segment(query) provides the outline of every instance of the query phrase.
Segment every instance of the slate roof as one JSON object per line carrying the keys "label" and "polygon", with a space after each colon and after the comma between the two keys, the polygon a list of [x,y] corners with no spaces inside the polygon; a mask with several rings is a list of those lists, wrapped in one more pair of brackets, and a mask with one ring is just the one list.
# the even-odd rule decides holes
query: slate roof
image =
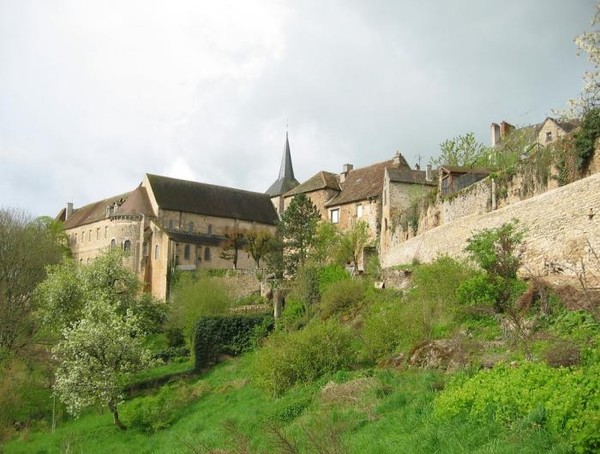
{"label": "slate roof", "polygon": [[437,171],[431,171],[431,180],[426,180],[426,171],[421,171],[409,169],[388,168],[387,170],[391,182],[400,183],[405,183],[425,185],[437,186]]}
{"label": "slate roof", "polygon": [[320,171],[308,180],[286,193],[285,196],[290,196],[302,193],[307,193],[318,190],[325,189],[332,189],[340,191],[339,176],[330,172]]}
{"label": "slate roof", "polygon": [[325,204],[326,207],[334,206],[353,202],[379,196],[383,190],[384,173],[386,168],[395,167],[393,159],[365,167],[354,169],[349,171],[344,181],[340,183],[341,192]]}
{"label": "slate roof", "polygon": [[278,219],[277,213],[268,195],[260,193],[190,181],[155,175],[147,174],[147,178],[157,203],[161,209],[186,212],[218,217],[251,221],[267,224],[275,224]]}
{"label": "slate roof", "polygon": [[212,246],[219,246],[224,239],[223,237],[216,236],[214,235],[198,234],[169,230],[164,230],[170,239],[176,242],[192,244]]}
{"label": "slate roof", "polygon": [[271,198],[285,193],[292,189],[300,184],[295,178],[292,165],[290,148],[287,131],[286,134],[286,139],[278,179],[268,188],[266,192]]}
{"label": "slate roof", "polygon": [[[73,212],[64,223],[65,230],[88,224],[93,223],[106,218],[106,209],[110,206],[118,205],[117,209],[110,216],[134,216],[147,215],[152,216],[153,214],[146,190],[142,187],[138,187],[133,191],[122,194],[95,202],[73,210]],[[58,214],[64,218],[64,209]]]}

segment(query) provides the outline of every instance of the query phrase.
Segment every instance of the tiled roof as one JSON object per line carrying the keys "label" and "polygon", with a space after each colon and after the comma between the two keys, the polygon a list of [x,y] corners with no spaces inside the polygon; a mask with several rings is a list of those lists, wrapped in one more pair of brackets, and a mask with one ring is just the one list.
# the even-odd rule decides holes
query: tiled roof
{"label": "tiled roof", "polygon": [[278,178],[267,190],[266,193],[271,197],[278,196],[287,192],[300,184],[295,178],[291,159],[291,155],[287,131],[286,133],[286,138],[280,170]]}
{"label": "tiled roof", "polygon": [[[344,181],[340,183],[341,192],[326,203],[327,207],[344,204],[379,196],[383,190],[384,172],[386,168],[397,167],[392,159],[365,167],[350,170],[346,176]],[[408,167],[405,160],[399,165]]]}
{"label": "tiled roof", "polygon": [[[133,191],[102,200],[95,202],[73,210],[73,212],[65,222],[64,227],[68,229],[92,223],[107,218],[107,207],[117,204],[117,208],[110,215],[117,216],[153,215],[145,188],[139,187]],[[59,216],[63,214],[62,210]]]}
{"label": "tiled roof", "polygon": [[415,184],[437,186],[437,171],[431,171],[431,180],[426,180],[426,171],[421,171],[409,169],[388,168],[387,170],[391,182],[402,183],[408,183]]}
{"label": "tiled roof", "polygon": [[158,206],[162,209],[201,214],[211,216],[252,221],[267,224],[275,224],[278,218],[276,211],[268,195],[260,193],[190,181],[148,174],[147,177]]}
{"label": "tiled roof", "polygon": [[338,191],[340,190],[339,179],[339,175],[324,171],[321,171],[300,185],[289,191],[285,195],[286,197],[302,193],[307,193],[318,190],[325,189],[333,189]]}

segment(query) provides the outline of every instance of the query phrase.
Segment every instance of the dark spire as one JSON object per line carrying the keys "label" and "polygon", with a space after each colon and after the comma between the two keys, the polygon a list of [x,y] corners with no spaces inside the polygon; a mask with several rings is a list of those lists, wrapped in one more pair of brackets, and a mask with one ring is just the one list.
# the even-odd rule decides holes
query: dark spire
{"label": "dark spire", "polygon": [[299,185],[299,182],[295,179],[293,170],[288,135],[286,130],[286,137],[280,169],[278,178],[269,188],[266,192],[268,195],[272,197],[280,195],[290,190]]}

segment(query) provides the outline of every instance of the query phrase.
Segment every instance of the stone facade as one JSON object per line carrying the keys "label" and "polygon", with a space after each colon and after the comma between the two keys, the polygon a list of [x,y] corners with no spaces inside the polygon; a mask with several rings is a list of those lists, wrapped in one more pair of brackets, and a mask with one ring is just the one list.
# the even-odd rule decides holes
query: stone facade
{"label": "stone facade", "polygon": [[468,239],[476,232],[486,228],[495,228],[516,218],[527,231],[525,242],[524,268],[529,272],[536,274],[543,274],[552,271],[554,264],[559,264],[564,273],[572,273],[582,264],[590,269],[597,270],[600,265],[594,255],[600,251],[600,203],[600,173],[581,180],[491,212],[470,215],[432,229],[402,243],[394,245],[381,255],[382,267],[388,267],[417,260],[428,263],[443,253],[454,257],[464,257],[464,250]]}
{"label": "stone facade", "polygon": [[[177,270],[195,270],[201,268],[232,268],[232,261],[223,259],[221,255],[228,234],[237,231],[267,230],[274,232],[277,215],[268,195],[150,175],[146,175],[140,186],[134,191],[73,210],[71,205],[57,217],[65,221],[65,231],[69,238],[73,257],[79,264],[86,264],[110,248],[118,248],[126,251],[125,264],[136,273],[156,298],[168,298],[170,276]],[[254,262],[246,251],[238,251],[238,268],[254,268]]]}

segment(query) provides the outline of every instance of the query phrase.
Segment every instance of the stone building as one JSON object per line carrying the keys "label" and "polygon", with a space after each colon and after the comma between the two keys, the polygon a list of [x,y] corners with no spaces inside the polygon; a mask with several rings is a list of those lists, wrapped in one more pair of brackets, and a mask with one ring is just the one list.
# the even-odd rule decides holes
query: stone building
{"label": "stone building", "polygon": [[[368,225],[370,234],[374,244],[378,243],[382,225],[384,184],[386,171],[410,171],[410,167],[403,156],[398,151],[393,159],[377,163],[364,167],[355,169],[352,164],[344,164],[341,174],[321,171],[306,181],[283,195],[283,205],[286,210],[295,195],[302,193],[306,194],[319,210],[323,220],[327,220],[339,227],[343,231],[352,228],[357,221],[365,221]],[[359,269],[363,269],[363,263],[358,263]]]}
{"label": "stone building", "polygon": [[[146,174],[141,184],[133,191],[89,204],[76,209],[70,204],[58,214],[57,219],[64,221],[65,231],[69,238],[72,254],[75,260],[82,264],[88,263],[109,248],[120,248],[126,252],[125,264],[136,273],[155,297],[169,298],[169,278],[175,270],[193,270],[201,268],[231,268],[233,263],[220,257],[227,233],[241,230],[246,231],[262,229],[273,231],[278,217],[268,195],[259,193],[154,175]],[[253,260],[243,251],[239,257],[238,268],[253,268]]]}

